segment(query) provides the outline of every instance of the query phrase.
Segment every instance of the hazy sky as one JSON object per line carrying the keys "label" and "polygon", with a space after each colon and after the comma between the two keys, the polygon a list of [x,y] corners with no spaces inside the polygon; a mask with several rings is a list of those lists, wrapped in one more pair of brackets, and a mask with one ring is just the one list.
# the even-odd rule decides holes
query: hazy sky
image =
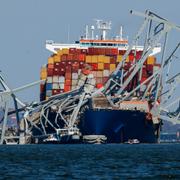
{"label": "hazy sky", "polygon": [[[2,70],[9,85],[14,88],[34,81],[39,80],[39,74],[41,65],[47,63],[47,59],[50,54],[52,54],[45,49],[45,40],[53,40],[56,42],[67,42],[67,29],[70,28],[70,42],[77,40],[83,31],[85,24],[91,24],[95,18],[100,19],[111,20],[112,22],[113,33],[117,33],[120,25],[123,25],[125,35],[131,39],[136,32],[143,19],[129,14],[131,9],[143,12],[148,9],[180,25],[180,11],[179,13],[180,4],[180,0],[108,0],[61,0],[0,0],[0,69]],[[37,86],[18,94],[23,100],[29,101],[39,98],[39,86]],[[180,35],[173,31],[170,41],[172,45],[180,40]]]}

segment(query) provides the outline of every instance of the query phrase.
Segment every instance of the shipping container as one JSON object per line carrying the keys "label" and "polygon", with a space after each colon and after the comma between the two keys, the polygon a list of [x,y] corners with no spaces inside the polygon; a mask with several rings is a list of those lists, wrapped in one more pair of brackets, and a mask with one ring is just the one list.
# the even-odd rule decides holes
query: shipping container
{"label": "shipping container", "polygon": [[57,89],[55,90],[60,89],[59,83],[53,83],[52,85],[52,89]]}
{"label": "shipping container", "polygon": [[54,61],[53,57],[49,57],[48,60],[48,64],[53,64],[54,62]]}
{"label": "shipping container", "polygon": [[48,90],[52,90],[52,83],[46,83],[46,92]]}
{"label": "shipping container", "polygon": [[104,63],[98,63],[98,70],[104,70]]}

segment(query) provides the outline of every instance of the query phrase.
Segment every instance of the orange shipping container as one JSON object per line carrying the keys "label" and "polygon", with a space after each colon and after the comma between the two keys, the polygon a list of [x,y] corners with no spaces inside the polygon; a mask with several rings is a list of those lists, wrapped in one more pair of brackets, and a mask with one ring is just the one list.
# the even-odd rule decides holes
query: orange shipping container
{"label": "orange shipping container", "polygon": [[116,64],[110,64],[110,71],[114,71],[116,68]]}
{"label": "orange shipping container", "polygon": [[98,58],[98,63],[104,63],[105,56],[103,55],[99,55]]}
{"label": "orange shipping container", "polygon": [[61,49],[59,49],[58,51],[57,49],[57,54],[59,57],[63,54]]}
{"label": "orange shipping container", "polygon": [[92,56],[89,55],[88,57],[87,55],[85,60],[87,63],[91,63],[92,61]]}
{"label": "orange shipping container", "polygon": [[56,55],[53,57],[54,61],[55,62],[60,62],[60,56]]}
{"label": "orange shipping container", "polygon": [[63,48],[62,50],[62,54],[69,54],[69,49],[67,48]]}
{"label": "orange shipping container", "polygon": [[153,56],[149,56],[147,59],[147,64],[152,64],[152,65],[156,63],[155,61],[155,57]]}
{"label": "orange shipping container", "polygon": [[98,70],[103,70],[104,68],[104,63],[98,63]]}
{"label": "orange shipping container", "polygon": [[48,60],[48,64],[53,64],[54,62],[54,58],[53,57],[49,57]]}
{"label": "orange shipping container", "polygon": [[109,56],[105,56],[104,59],[104,63],[110,63],[110,57]]}
{"label": "orange shipping container", "polygon": [[117,62],[121,62],[122,60],[123,55],[122,57],[122,55],[118,55],[117,58]]}
{"label": "orange shipping container", "polygon": [[93,57],[92,55],[92,63],[97,63],[98,61],[98,56],[94,55]]}

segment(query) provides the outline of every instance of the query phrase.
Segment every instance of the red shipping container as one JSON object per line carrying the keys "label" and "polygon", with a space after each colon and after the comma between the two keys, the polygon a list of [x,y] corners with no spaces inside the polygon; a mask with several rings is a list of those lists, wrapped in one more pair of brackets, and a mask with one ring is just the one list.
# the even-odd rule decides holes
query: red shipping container
{"label": "red shipping container", "polygon": [[80,62],[79,65],[79,69],[83,69],[85,66],[84,62]]}
{"label": "red shipping container", "polygon": [[81,49],[81,54],[87,54],[87,49]]}
{"label": "red shipping container", "polygon": [[53,69],[54,68],[54,64],[48,64],[48,68],[51,69]]}
{"label": "red shipping container", "polygon": [[69,53],[72,54],[76,54],[77,51],[76,48],[69,48]]}
{"label": "red shipping container", "polygon": [[116,64],[116,61],[117,57],[116,56],[112,56],[111,58],[110,56],[110,64]]}
{"label": "red shipping container", "polygon": [[46,92],[45,91],[45,86],[46,88],[45,84],[40,84],[40,93]]}
{"label": "red shipping container", "polygon": [[98,69],[98,64],[96,63],[91,63],[92,69],[93,71],[97,71]]}
{"label": "red shipping container", "polygon": [[60,94],[60,89],[54,89],[56,90],[52,90],[52,95],[55,95]]}
{"label": "red shipping container", "polygon": [[111,55],[111,48],[106,48],[105,51],[105,55]]}
{"label": "red shipping container", "polygon": [[67,60],[70,61],[72,61],[74,56],[75,55],[69,54],[67,56]]}
{"label": "red shipping container", "polygon": [[65,85],[64,90],[64,92],[67,92],[71,90],[71,86]]}
{"label": "red shipping container", "polygon": [[59,68],[60,67],[60,63],[56,62],[55,64],[54,62],[54,68]]}
{"label": "red shipping container", "polygon": [[142,76],[143,78],[147,78],[148,76],[146,68],[143,68],[142,71]]}
{"label": "red shipping container", "polygon": [[66,66],[66,62],[64,61],[59,63],[59,68],[65,68]]}
{"label": "red shipping container", "polygon": [[147,71],[149,71],[153,72],[153,65],[151,64],[148,65],[147,63],[146,67]]}
{"label": "red shipping container", "polygon": [[67,61],[66,66],[72,66],[73,62],[71,61]]}
{"label": "red shipping container", "polygon": [[109,70],[110,68],[110,64],[108,63],[104,63],[104,69]]}
{"label": "red shipping container", "polygon": [[62,56],[61,54],[61,61],[66,61],[67,59],[67,54],[63,54]]}
{"label": "red shipping container", "polygon": [[96,84],[96,88],[101,89],[99,88],[103,87],[103,84],[99,83],[100,84]]}
{"label": "red shipping container", "polygon": [[73,61],[78,61],[78,54],[73,54]]}
{"label": "red shipping container", "polygon": [[75,70],[79,69],[79,63],[76,61],[72,63],[72,69]]}
{"label": "red shipping container", "polygon": [[70,80],[71,78],[71,73],[66,72],[65,74],[65,78],[66,80]]}
{"label": "red shipping container", "polygon": [[112,48],[111,50],[111,54],[114,55],[118,55],[118,49],[116,48]]}
{"label": "red shipping container", "polygon": [[65,68],[60,68],[59,70],[59,74],[60,76],[64,76],[65,74]]}
{"label": "red shipping container", "polygon": [[138,60],[142,57],[141,56],[140,54],[136,54],[136,60]]}
{"label": "red shipping container", "polygon": [[67,73],[71,73],[72,71],[72,66],[71,65],[67,65],[66,67],[66,71]]}
{"label": "red shipping container", "polygon": [[119,55],[124,55],[126,51],[127,50],[119,50]]}
{"label": "red shipping container", "polygon": [[77,55],[81,54],[81,49],[77,49],[76,52],[76,54],[79,54]]}
{"label": "red shipping container", "polygon": [[88,54],[90,55],[94,55],[94,48],[88,48]]}
{"label": "red shipping container", "polygon": [[146,77],[142,77],[140,83],[143,83],[147,78]]}
{"label": "red shipping container", "polygon": [[85,61],[85,55],[83,54],[79,54],[78,60],[81,61]]}
{"label": "red shipping container", "polygon": [[54,68],[53,71],[53,75],[59,75],[59,71],[60,73],[59,68]]}
{"label": "red shipping container", "polygon": [[66,79],[65,82],[65,86],[68,85],[66,86],[71,86],[72,82],[70,79]]}
{"label": "red shipping container", "polygon": [[53,69],[52,68],[48,68],[47,71],[47,75],[49,76],[53,76]]}
{"label": "red shipping container", "polygon": [[63,93],[64,91],[64,89],[60,89],[60,93]]}
{"label": "red shipping container", "polygon": [[105,55],[106,53],[106,52],[105,48],[98,48],[98,54],[101,55]]}
{"label": "red shipping container", "polygon": [[134,61],[134,55],[130,54],[129,57],[129,61]]}

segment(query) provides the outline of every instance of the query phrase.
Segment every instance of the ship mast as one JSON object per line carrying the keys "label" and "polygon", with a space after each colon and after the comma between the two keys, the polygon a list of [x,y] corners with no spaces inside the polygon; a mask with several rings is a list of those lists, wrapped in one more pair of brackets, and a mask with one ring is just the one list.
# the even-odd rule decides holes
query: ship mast
{"label": "ship mast", "polygon": [[103,22],[102,20],[96,20],[97,28],[98,29],[102,31],[101,39],[104,40],[106,40],[107,31],[110,30],[111,30],[111,21],[107,22]]}

